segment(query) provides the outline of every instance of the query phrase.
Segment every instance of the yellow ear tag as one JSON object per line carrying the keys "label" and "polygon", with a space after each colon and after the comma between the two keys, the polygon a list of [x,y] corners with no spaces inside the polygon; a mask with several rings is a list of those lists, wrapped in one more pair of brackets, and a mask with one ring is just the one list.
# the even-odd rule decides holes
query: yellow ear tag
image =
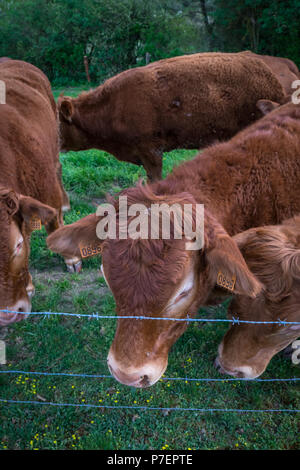
{"label": "yellow ear tag", "polygon": [[83,258],[91,257],[96,255],[100,255],[101,253],[101,245],[100,243],[98,244],[92,244],[86,245],[80,244],[79,246],[82,259]]}
{"label": "yellow ear tag", "polygon": [[41,218],[40,220],[37,216],[33,216],[30,220],[30,227],[32,231],[34,231],[41,230],[42,228]]}
{"label": "yellow ear tag", "polygon": [[236,275],[234,275],[230,278],[227,278],[220,270],[217,276],[217,285],[226,289],[232,292],[234,291],[234,289],[236,281]]}

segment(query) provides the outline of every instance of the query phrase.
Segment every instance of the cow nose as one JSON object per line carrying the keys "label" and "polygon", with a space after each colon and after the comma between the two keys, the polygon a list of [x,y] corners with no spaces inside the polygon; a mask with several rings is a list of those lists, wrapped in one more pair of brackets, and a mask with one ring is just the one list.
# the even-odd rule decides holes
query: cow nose
{"label": "cow nose", "polygon": [[133,374],[128,374],[123,372],[119,369],[113,369],[109,363],[108,361],[108,366],[111,373],[116,380],[125,385],[132,386],[138,388],[143,388],[147,387],[151,385],[151,382],[149,376],[145,374],[141,376],[137,373]]}
{"label": "cow nose", "polygon": [[150,385],[150,381],[148,376],[146,375],[140,377],[139,385],[142,387],[146,387]]}
{"label": "cow nose", "polygon": [[3,308],[1,313],[1,310],[0,313],[0,326],[4,326],[20,321],[24,319],[29,315],[25,315],[31,311],[31,305],[30,301],[26,300],[20,300],[15,304],[9,307]]}
{"label": "cow nose", "polygon": [[12,308],[11,310],[20,313],[30,313],[31,311],[31,303],[29,300],[25,299],[21,300],[19,300]]}
{"label": "cow nose", "polygon": [[131,367],[125,368],[120,365],[114,358],[113,354],[109,352],[108,361],[108,367],[111,373],[120,383],[138,388],[145,388],[150,386],[157,382],[165,370],[167,365],[167,361],[156,363],[149,363],[139,368],[135,368]]}

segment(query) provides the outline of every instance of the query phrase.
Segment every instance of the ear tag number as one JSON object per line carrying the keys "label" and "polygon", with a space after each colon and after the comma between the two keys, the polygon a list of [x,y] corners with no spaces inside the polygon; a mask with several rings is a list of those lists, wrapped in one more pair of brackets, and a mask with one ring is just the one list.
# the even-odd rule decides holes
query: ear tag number
{"label": "ear tag number", "polygon": [[41,230],[42,228],[42,226],[41,219],[40,219],[37,217],[32,217],[30,220],[30,227],[32,231]]}
{"label": "ear tag number", "polygon": [[220,270],[217,277],[217,285],[226,289],[232,292],[234,291],[234,289],[236,281],[236,277],[234,274],[231,278],[227,278]]}
{"label": "ear tag number", "polygon": [[100,244],[95,244],[85,245],[87,246],[81,245],[79,246],[82,259],[83,258],[91,257],[93,256],[101,254],[101,244],[99,243]]}

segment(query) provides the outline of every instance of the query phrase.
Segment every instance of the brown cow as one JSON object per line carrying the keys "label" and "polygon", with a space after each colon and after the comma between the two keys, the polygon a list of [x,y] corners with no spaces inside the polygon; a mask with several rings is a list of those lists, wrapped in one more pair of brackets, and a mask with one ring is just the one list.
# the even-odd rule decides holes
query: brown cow
{"label": "brown cow", "polygon": [[[244,296],[235,296],[229,308],[229,317],[233,316],[245,321],[273,321],[284,320],[290,322],[300,322],[300,217],[298,216],[277,226],[270,226],[251,229],[233,237],[244,257],[250,270],[264,286],[263,290],[254,300]],[[219,354],[216,360],[216,365],[222,372],[238,377],[255,378],[262,374],[273,356],[298,338],[300,333],[300,325],[267,325],[245,324],[230,326],[219,347]]]}
{"label": "brown cow", "polygon": [[292,86],[293,82],[300,79],[300,72],[298,68],[294,62],[289,59],[285,58],[271,56],[265,55],[261,55],[255,54],[249,51],[244,52],[247,53],[253,57],[260,59],[270,68],[282,85],[285,91],[286,95],[290,96],[294,92],[294,88]]}
{"label": "brown cow", "polygon": [[[206,303],[220,273],[236,293],[254,298],[261,291],[261,284],[249,270],[232,235],[236,234],[255,226],[278,223],[300,212],[300,106],[290,103],[280,107],[240,133],[228,142],[214,145],[192,160],[182,164],[163,180],[144,187],[138,186],[124,191],[130,208],[135,202],[146,206],[142,214],[151,217],[150,205],[164,203],[168,205],[205,204],[204,247],[198,250],[187,250],[185,239],[154,239],[132,238],[123,239],[123,235],[105,240],[102,245],[103,272],[116,301],[117,313],[122,316],[138,315],[185,318],[187,313],[194,315],[200,306]],[[138,387],[151,385],[157,381],[166,368],[169,349],[186,328],[186,323],[177,321],[119,319],[116,334],[108,356],[108,364],[113,375],[121,382]],[[102,218],[91,214],[82,220],[58,230],[48,237],[48,246],[54,251],[67,256],[80,256],[79,245],[100,244],[95,230]],[[117,211],[121,197],[115,203]],[[124,228],[124,219],[118,224]],[[132,212],[127,222],[133,218]]]}
{"label": "brown cow", "polygon": [[40,220],[49,233],[62,225],[62,209],[64,204],[68,204],[67,196],[63,189],[62,183],[58,176],[60,170],[59,155],[57,112],[49,81],[41,71],[32,65],[21,61],[8,60],[0,64],[0,79],[6,84],[6,104],[0,104],[0,309],[16,312],[11,314],[0,312],[0,325],[4,325],[23,318],[22,312],[28,312],[31,308],[31,297],[34,291],[28,267],[31,234],[35,218]]}
{"label": "brown cow", "polygon": [[227,140],[249,124],[261,117],[255,103],[260,99],[268,99],[281,103],[284,96],[283,88],[271,70],[259,59],[246,53],[202,53],[158,61],[147,66],[128,70],[108,80],[93,91],[83,93],[76,98],[60,97],[58,103],[60,120],[61,148],[65,151],[72,150],[76,151],[97,148],[111,153],[119,160],[144,166],[149,179],[160,179],[162,167],[162,152],[180,148],[202,148],[218,140]]}

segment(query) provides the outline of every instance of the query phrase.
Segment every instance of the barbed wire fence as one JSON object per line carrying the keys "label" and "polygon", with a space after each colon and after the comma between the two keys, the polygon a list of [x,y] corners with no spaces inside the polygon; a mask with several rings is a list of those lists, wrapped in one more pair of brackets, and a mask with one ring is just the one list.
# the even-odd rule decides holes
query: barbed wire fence
{"label": "barbed wire fence", "polygon": [[[190,411],[208,413],[218,412],[255,413],[299,413],[300,409],[247,409],[180,407],[159,407],[147,406],[91,404],[81,403],[60,403],[43,401],[25,400],[17,400],[0,398],[0,403],[18,405],[43,405],[61,407],[96,408],[101,409],[123,409],[161,411]],[[134,319],[139,321],[146,320],[174,321],[179,322],[201,322],[205,323],[210,322],[216,322],[231,323],[232,325],[249,324],[269,325],[292,326],[300,326],[300,322],[292,322],[280,319],[273,321],[264,321],[242,320],[237,317],[217,319],[218,318],[192,318],[188,315],[184,318],[141,316],[137,316],[99,315],[98,313],[88,314],[69,313],[59,312],[31,312],[25,314],[28,316],[62,316],[82,318],[98,320],[105,319]],[[253,383],[258,382],[300,382],[300,377],[260,379],[234,378],[200,378],[178,377],[164,377],[160,380],[171,381],[199,382],[249,382]],[[51,372],[33,371],[11,370],[0,370],[0,374],[19,374],[41,376],[64,377],[98,378],[103,379],[114,379],[111,375],[77,373],[65,372]],[[6,310],[0,310],[0,312],[16,314],[21,312]]]}

